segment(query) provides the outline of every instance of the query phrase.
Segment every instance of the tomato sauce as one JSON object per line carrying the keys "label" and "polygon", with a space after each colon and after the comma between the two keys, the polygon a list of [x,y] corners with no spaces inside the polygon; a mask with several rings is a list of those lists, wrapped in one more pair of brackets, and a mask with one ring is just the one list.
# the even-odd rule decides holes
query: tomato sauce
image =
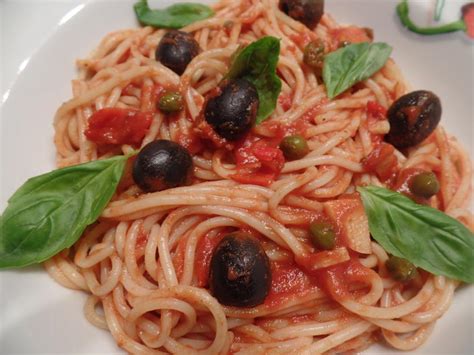
{"label": "tomato sauce", "polygon": [[88,127],[85,132],[86,138],[100,146],[129,144],[132,145],[139,145],[146,134],[151,124],[153,116],[152,113],[139,111],[130,109],[114,108],[105,108],[95,112],[89,119],[88,123]]}

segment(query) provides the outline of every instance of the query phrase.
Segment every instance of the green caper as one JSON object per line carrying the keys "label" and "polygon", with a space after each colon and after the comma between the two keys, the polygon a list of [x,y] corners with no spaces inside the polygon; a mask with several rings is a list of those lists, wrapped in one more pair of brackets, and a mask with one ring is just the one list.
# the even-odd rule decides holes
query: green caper
{"label": "green caper", "polygon": [[325,51],[325,47],[323,42],[319,40],[311,42],[305,47],[303,61],[314,70],[317,75],[321,75],[324,62]]}
{"label": "green caper", "polygon": [[407,281],[412,279],[416,276],[417,272],[416,266],[408,260],[391,255],[385,264],[385,265],[391,276],[394,280],[399,281]]}
{"label": "green caper", "polygon": [[302,158],[309,152],[309,148],[307,143],[304,137],[298,134],[294,135],[288,136],[282,140],[280,144],[280,148],[282,151],[286,159],[290,160],[294,160]]}
{"label": "green caper", "polygon": [[334,249],[335,245],[335,233],[333,228],[331,224],[326,222],[314,222],[310,224],[310,234],[311,240],[313,244],[316,248],[326,250],[330,250]]}
{"label": "green caper", "polygon": [[182,95],[178,92],[170,91],[162,95],[159,101],[158,106],[161,111],[167,113],[171,113],[181,111],[183,108],[183,100]]}
{"label": "green caper", "polygon": [[438,180],[435,174],[431,172],[424,172],[419,174],[412,177],[409,182],[409,189],[414,195],[426,198],[429,198],[434,195],[437,194],[440,188]]}

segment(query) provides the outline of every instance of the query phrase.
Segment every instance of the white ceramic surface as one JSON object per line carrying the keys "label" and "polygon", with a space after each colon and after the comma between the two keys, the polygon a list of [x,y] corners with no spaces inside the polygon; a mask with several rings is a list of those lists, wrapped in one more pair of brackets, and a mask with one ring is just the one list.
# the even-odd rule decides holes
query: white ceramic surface
{"label": "white ceramic surface", "polygon": [[[14,20],[22,24],[25,32],[31,31],[31,21],[26,21],[23,11],[4,12],[13,0],[2,1],[2,58],[8,65],[2,65],[3,88],[0,127],[0,211],[5,208],[7,199],[28,177],[54,169],[54,155],[52,119],[55,111],[62,102],[70,97],[70,80],[75,76],[74,63],[76,58],[86,56],[107,32],[137,25],[130,0],[111,0],[67,3],[59,1],[60,5],[50,1],[47,7],[37,7],[34,14],[28,13],[29,19],[41,24],[41,16],[50,21],[63,20],[52,28],[53,35],[36,51],[37,45],[30,42],[31,50],[19,46],[29,43],[25,38],[15,45],[15,37],[21,38],[22,26],[12,31]],[[375,30],[376,40],[390,43],[394,48],[393,56],[415,89],[428,89],[438,93],[443,103],[442,124],[462,141],[473,157],[473,134],[474,62],[473,43],[460,33],[428,38],[409,33],[400,26],[395,16],[395,2],[375,0],[327,0],[327,8],[339,22],[371,27]],[[0,354],[27,353],[122,353],[108,332],[95,328],[84,319],[82,312],[85,296],[78,292],[65,289],[54,283],[40,267],[29,267],[22,270],[0,272]],[[419,354],[472,354],[474,350],[474,287],[465,287],[456,293],[453,305],[437,325],[429,341],[415,352]],[[17,63],[26,63],[18,76],[5,72],[5,66],[10,69]],[[390,349],[379,346],[374,346],[365,352],[369,354],[392,353]],[[150,0],[151,5],[165,5],[173,1]],[[8,91],[5,85],[13,81],[14,85]],[[12,49],[10,58],[4,48]],[[51,28],[39,26],[47,33]]]}

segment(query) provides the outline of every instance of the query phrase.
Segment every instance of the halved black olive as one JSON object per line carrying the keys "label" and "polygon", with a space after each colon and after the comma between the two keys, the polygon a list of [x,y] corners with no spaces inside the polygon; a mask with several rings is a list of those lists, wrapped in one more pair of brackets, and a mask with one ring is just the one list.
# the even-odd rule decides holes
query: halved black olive
{"label": "halved black olive", "polygon": [[161,62],[165,66],[172,70],[180,76],[185,70],[190,61],[201,51],[198,43],[192,36],[191,34],[181,31],[175,30],[171,30],[164,35],[158,45],[155,54],[156,60]]}
{"label": "halved black olive", "polygon": [[280,0],[279,5],[281,10],[294,19],[301,22],[309,28],[312,29],[318,24],[324,12],[324,0]]}
{"label": "halved black olive", "polygon": [[255,121],[259,103],[257,90],[253,84],[244,79],[237,79],[225,82],[220,88],[220,93],[208,100],[205,109],[204,114],[206,122],[210,124],[218,135],[230,141],[237,140],[250,130]]}
{"label": "halved black olive", "polygon": [[238,232],[227,235],[217,246],[212,257],[210,267],[210,288],[213,295],[217,298],[220,303],[228,306],[245,307],[253,307],[262,304],[270,289],[271,283],[271,276],[269,260],[258,240],[244,233]]}
{"label": "halved black olive", "polygon": [[180,145],[174,142],[167,140],[156,140],[146,145],[138,154],[133,164],[132,176],[136,184],[143,190],[147,192],[159,191],[164,189],[171,188],[185,184],[192,171],[192,159],[188,151]]}
{"label": "halved black olive", "polygon": [[439,98],[433,92],[421,90],[415,91],[400,97],[392,104],[387,113],[387,115],[390,125],[390,132],[385,136],[385,140],[389,143],[400,149],[414,146],[420,143],[430,135],[435,129],[440,121],[442,110]]}

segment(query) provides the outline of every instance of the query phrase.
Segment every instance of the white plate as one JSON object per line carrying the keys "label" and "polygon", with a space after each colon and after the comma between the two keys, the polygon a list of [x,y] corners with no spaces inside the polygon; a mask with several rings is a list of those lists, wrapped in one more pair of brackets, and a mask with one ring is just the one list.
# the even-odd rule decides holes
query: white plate
{"label": "white plate", "polygon": [[[11,89],[2,109],[0,137],[1,168],[0,211],[5,208],[7,199],[27,178],[54,168],[54,155],[52,119],[57,107],[70,96],[70,80],[75,76],[74,63],[76,58],[86,56],[107,32],[137,25],[132,8],[133,1],[108,1],[90,1],[68,21],[57,27],[55,33],[31,59]],[[409,33],[400,26],[395,14],[395,1],[366,1],[332,0],[327,2],[328,11],[340,22],[370,27],[375,30],[376,40],[390,43],[394,48],[393,56],[414,88],[433,90],[441,98],[443,106],[442,124],[462,141],[472,154],[473,120],[473,43],[460,33],[428,38]],[[56,284],[40,267],[30,267],[22,270],[0,272],[0,353],[121,353],[109,333],[91,326],[83,317],[82,310],[85,297],[82,293],[65,289]],[[444,317],[438,321],[434,332],[427,343],[416,351],[421,354],[466,354],[474,352],[474,287],[465,287],[456,292],[454,303]],[[378,345],[370,348],[367,353],[391,353],[390,349]],[[159,1],[163,6],[173,1]]]}

